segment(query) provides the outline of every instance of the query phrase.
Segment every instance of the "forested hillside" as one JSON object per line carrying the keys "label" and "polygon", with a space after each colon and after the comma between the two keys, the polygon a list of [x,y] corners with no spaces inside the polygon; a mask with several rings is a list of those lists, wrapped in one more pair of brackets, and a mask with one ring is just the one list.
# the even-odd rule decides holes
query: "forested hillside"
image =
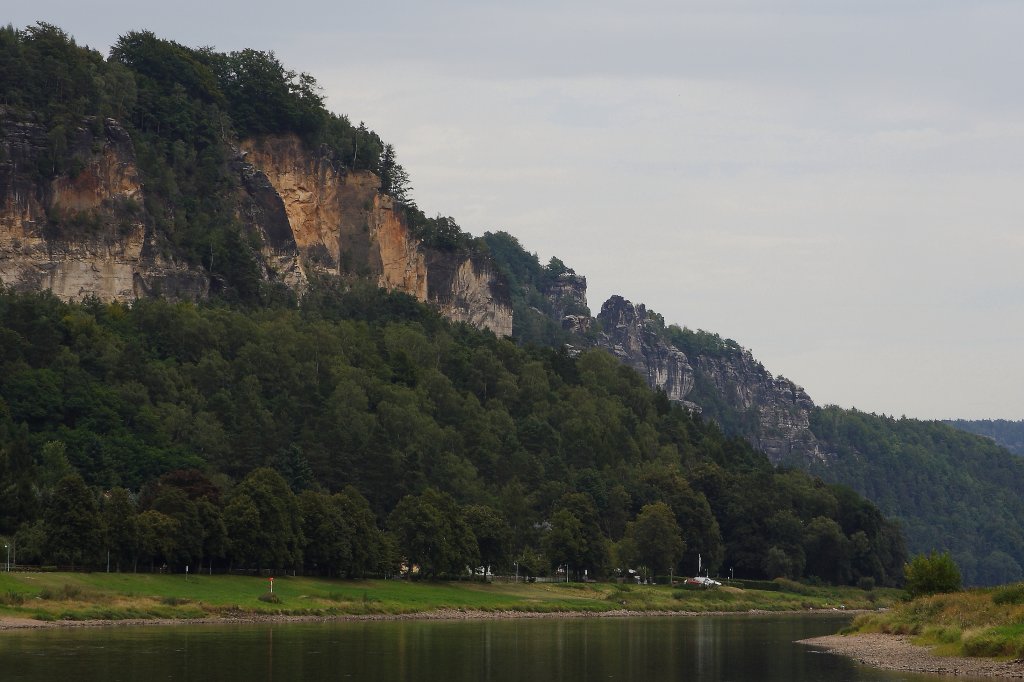
{"label": "forested hillside", "polygon": [[[703,418],[717,423],[727,435],[761,443],[772,436],[771,429],[805,420],[802,437],[807,446],[779,459],[783,465],[808,470],[818,477],[852,487],[901,523],[911,553],[950,550],[968,584],[995,584],[1024,579],[1024,507],[1019,496],[1024,487],[1024,464],[1004,449],[1022,441],[1022,422],[988,421],[942,423],[892,418],[834,406],[820,407],[794,400],[795,396],[771,396],[778,406],[765,417],[765,403],[751,397],[773,377],[740,344],[715,333],[668,324],[656,311],[646,311],[645,332],[685,353],[692,368],[692,386],[685,399],[699,408]],[[551,320],[557,277],[566,267],[556,258],[545,267],[510,235],[499,233],[485,236],[493,255],[518,290],[513,300],[520,337],[540,343],[592,346],[602,331],[600,318],[589,318],[585,335],[562,328]]]}
{"label": "forested hillside", "polygon": [[991,441],[955,429],[943,423],[873,415],[832,407],[816,408],[811,426],[820,440],[835,449],[835,456],[828,462],[811,468],[812,472],[853,487],[900,521],[905,529],[912,551],[922,552],[932,549],[950,550],[969,584],[1000,584],[1024,579],[1024,502],[1020,494],[1024,487],[1024,463]]}
{"label": "forested hillside", "polygon": [[245,308],[145,300],[133,304],[63,303],[48,294],[0,293],[0,534],[16,536],[19,562],[98,564],[109,549],[116,564],[290,567],[343,575],[391,571],[404,556],[433,574],[456,574],[478,562],[507,567],[514,560],[533,573],[561,565],[597,576],[650,559],[644,527],[667,514],[686,546],[671,559],[676,571],[695,571],[698,552],[713,572],[734,567],[737,577],[812,576],[835,582],[898,580],[904,556],[899,531],[870,504],[846,488],[825,485],[801,472],[775,470],[761,454],[649,390],[636,374],[599,350],[573,358],[555,349],[522,347],[463,325],[454,325],[405,296],[359,287],[315,289],[302,303]]}
{"label": "forested hillside", "polygon": [[994,420],[965,420],[959,419],[944,422],[957,429],[992,439],[996,443],[1017,455],[1024,456],[1024,420],[1015,421],[998,419]]}

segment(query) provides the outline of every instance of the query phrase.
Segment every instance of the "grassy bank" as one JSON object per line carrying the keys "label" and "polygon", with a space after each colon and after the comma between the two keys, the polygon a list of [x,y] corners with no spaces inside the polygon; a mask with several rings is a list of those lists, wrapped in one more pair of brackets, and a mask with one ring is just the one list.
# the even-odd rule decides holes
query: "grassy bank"
{"label": "grassy bank", "polygon": [[626,609],[642,611],[747,611],[753,609],[776,611],[836,608],[875,608],[893,603],[898,592],[890,590],[863,591],[853,588],[813,588],[793,583],[785,586],[793,591],[773,591],[725,587],[709,590],[599,583],[519,584],[461,582],[347,581],[302,577],[277,577],[274,582],[274,601],[268,601],[268,579],[236,576],[195,576],[136,574],[0,573],[0,617],[64,620],[182,619],[252,614],[323,615],[405,614],[445,609],[484,611],[563,612],[593,612]]}
{"label": "grassy bank", "polygon": [[987,589],[975,589],[959,593],[923,597],[900,605],[887,612],[859,616],[849,628],[848,632],[878,632],[913,635],[915,643],[935,646],[936,653],[953,656],[976,656],[1020,659],[1024,657],[1024,583]]}

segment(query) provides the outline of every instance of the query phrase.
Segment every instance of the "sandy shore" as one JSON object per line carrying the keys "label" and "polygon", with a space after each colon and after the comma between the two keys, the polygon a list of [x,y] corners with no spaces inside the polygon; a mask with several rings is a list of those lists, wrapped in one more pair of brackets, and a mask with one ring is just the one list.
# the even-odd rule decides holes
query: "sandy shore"
{"label": "sandy shore", "polygon": [[927,647],[912,644],[909,636],[873,633],[845,636],[833,635],[802,640],[798,643],[823,648],[829,652],[846,655],[861,663],[885,669],[964,676],[1024,678],[1024,661],[997,661],[993,659],[937,656]]}
{"label": "sandy shore", "polygon": [[501,611],[487,611],[452,609],[440,609],[431,611],[402,614],[384,614],[307,616],[243,613],[188,619],[67,620],[49,621],[0,616],[0,630],[84,627],[165,626],[178,625],[268,623],[300,623],[366,621],[433,620],[496,620],[519,619],[596,618],[731,616],[757,615],[836,615],[842,613],[853,614],[861,612],[857,610],[840,611],[829,609],[798,611],[770,611],[766,610],[697,612],[691,611],[640,611],[624,609],[596,612],[575,611],[537,612],[507,610]]}

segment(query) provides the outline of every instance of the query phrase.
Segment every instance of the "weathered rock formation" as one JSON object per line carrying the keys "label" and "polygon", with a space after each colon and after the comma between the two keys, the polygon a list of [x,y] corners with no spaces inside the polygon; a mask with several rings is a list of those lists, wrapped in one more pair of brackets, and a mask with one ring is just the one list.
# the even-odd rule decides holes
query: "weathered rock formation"
{"label": "weathered rock formation", "polygon": [[[390,290],[398,290],[438,306],[446,317],[511,336],[512,306],[503,282],[487,259],[467,252],[430,249],[411,235],[404,209],[391,197],[380,192],[380,179],[372,173],[335,167],[327,154],[310,154],[296,136],[281,136],[244,141],[231,166],[238,176],[237,215],[258,240],[263,278],[283,283],[302,295],[314,275],[369,279]],[[86,120],[70,137],[77,166],[72,173],[45,173],[48,144],[46,129],[30,120],[21,120],[0,107],[0,284],[28,290],[49,289],[63,299],[76,300],[91,296],[124,301],[156,294],[195,300],[209,295],[211,278],[201,269],[178,263],[144,208],[144,179],[136,163],[131,136],[115,121]]]}
{"label": "weathered rock formation", "polygon": [[642,304],[633,304],[619,296],[612,296],[603,305],[597,318],[602,330],[597,344],[611,352],[625,364],[633,368],[646,378],[649,385],[664,391],[669,399],[676,402],[685,402],[685,398],[694,386],[694,372],[685,354],[662,340],[648,319],[646,307]]}
{"label": "weathered rock formation", "polygon": [[[565,315],[565,308],[553,307],[564,328],[579,332],[596,325],[597,335],[577,336],[580,345],[604,348],[644,377],[652,388],[663,390],[669,399],[697,412],[704,412],[713,418],[727,412],[742,424],[740,430],[754,446],[765,452],[773,463],[822,460],[826,457],[810,429],[810,415],[815,405],[803,389],[784,377],[774,377],[745,349],[732,345],[717,352],[688,354],[669,343],[659,316],[649,314],[644,305],[631,303],[620,296],[612,296],[602,306],[596,320],[580,315]],[[586,306],[586,280],[574,274],[557,282],[547,293],[552,302],[569,300]]]}
{"label": "weathered rock formation", "polygon": [[302,278],[297,272],[373,278],[381,287],[406,292],[421,301],[434,303],[448,318],[492,330],[499,335],[511,335],[512,317],[510,298],[494,268],[486,259],[461,251],[444,251],[426,247],[412,236],[401,206],[379,191],[380,179],[370,172],[334,168],[328,156],[309,154],[296,136],[286,136],[244,141],[239,169],[246,189],[251,198],[249,217],[264,238],[264,258],[275,264],[280,278],[301,288]]}
{"label": "weathered rock formation", "polygon": [[62,298],[76,301],[93,295],[104,300],[128,300],[159,291],[181,298],[205,297],[210,284],[207,277],[163,255],[144,213],[142,184],[129,134],[115,121],[88,119],[70,135],[71,145],[80,164],[73,174],[64,174],[47,181],[40,177],[40,166],[46,162],[47,130],[30,120],[19,120],[0,108],[0,283],[24,290],[49,289]]}
{"label": "weathered rock formation", "polygon": [[745,429],[747,437],[755,447],[763,451],[773,463],[814,460],[824,457],[810,428],[810,414],[815,405],[803,388],[783,377],[775,377],[756,361],[749,350],[741,348],[740,352],[713,355],[701,353],[690,359],[705,386],[713,390],[728,408],[752,418]]}

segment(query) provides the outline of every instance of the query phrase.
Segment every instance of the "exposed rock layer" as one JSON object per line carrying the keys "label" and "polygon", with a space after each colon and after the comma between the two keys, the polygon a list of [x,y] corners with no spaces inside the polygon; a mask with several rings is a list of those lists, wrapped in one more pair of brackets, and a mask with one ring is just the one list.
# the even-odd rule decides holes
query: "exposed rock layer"
{"label": "exposed rock layer", "polygon": [[645,377],[649,385],[664,391],[671,401],[682,402],[693,388],[695,378],[693,369],[684,353],[664,342],[650,326],[645,305],[633,304],[619,296],[612,296],[603,305],[597,318],[603,332],[599,335],[599,345],[609,350],[625,364],[632,367]]}
{"label": "exposed rock layer", "polygon": [[0,111],[2,158],[0,165],[0,283],[24,290],[50,289],[62,299],[77,300],[92,296],[105,300],[127,300],[160,291],[182,298],[200,298],[207,294],[210,282],[204,274],[181,265],[161,253],[144,213],[142,184],[129,134],[113,120],[88,120],[71,134],[71,145],[82,165],[74,175],[60,175],[48,181],[40,178],[39,168],[45,161],[46,131],[34,122],[15,119]]}
{"label": "exposed rock layer", "polygon": [[[231,166],[238,177],[237,216],[257,239],[263,276],[303,293],[313,275],[370,279],[382,287],[410,294],[420,301],[435,303],[445,316],[510,336],[513,314],[508,293],[492,265],[484,258],[459,251],[429,249],[411,234],[403,207],[380,191],[380,179],[372,173],[335,167],[327,154],[311,154],[296,136],[279,136],[244,141]],[[47,152],[46,130],[31,121],[20,120],[0,107],[0,284],[27,290],[49,289],[63,299],[76,300],[91,296],[124,301],[156,294],[195,300],[209,295],[210,277],[200,268],[179,264],[144,210],[144,179],[136,163],[131,136],[117,122],[88,120],[72,135],[73,157],[82,164],[74,173],[47,178],[39,171]]]}
{"label": "exposed rock layer", "polygon": [[[774,377],[746,349],[717,353],[700,353],[690,356],[666,340],[660,319],[650,315],[644,305],[631,303],[620,296],[612,296],[603,305],[595,320],[584,315],[569,315],[557,306],[553,306],[564,328],[577,333],[581,343],[606,349],[645,378],[652,388],[663,390],[669,399],[697,412],[705,411],[710,405],[700,403],[710,400],[744,417],[746,438],[776,463],[820,460],[826,458],[810,428],[810,415],[815,405],[803,389],[784,377]],[[580,301],[585,309],[586,280],[573,274],[571,281],[560,279],[546,292],[552,302],[565,300]],[[595,324],[599,330],[597,334],[582,335]],[[702,391],[694,390],[699,381]]]}

